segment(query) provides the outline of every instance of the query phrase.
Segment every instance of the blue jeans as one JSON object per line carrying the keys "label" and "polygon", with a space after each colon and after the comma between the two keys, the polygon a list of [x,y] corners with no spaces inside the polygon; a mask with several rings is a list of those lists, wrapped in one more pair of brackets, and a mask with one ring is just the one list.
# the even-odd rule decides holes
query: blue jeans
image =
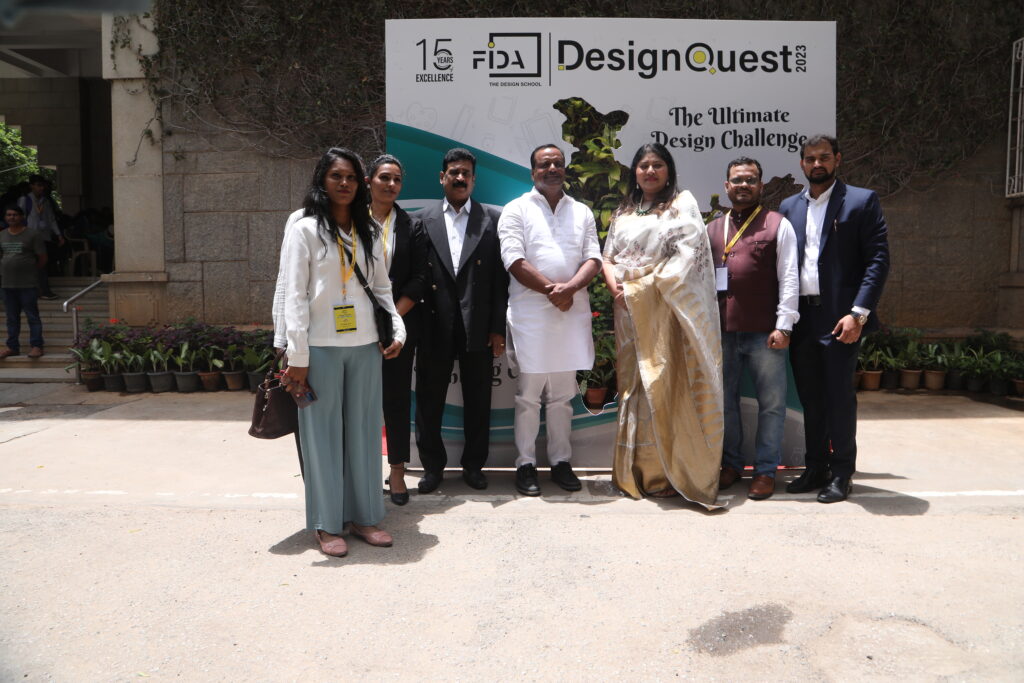
{"label": "blue jeans", "polygon": [[768,333],[723,332],[724,439],[723,444],[723,466],[729,466],[741,471],[745,464],[741,451],[743,432],[740,408],[740,382],[744,368],[748,369],[753,379],[758,405],[758,423],[755,442],[755,475],[766,475],[774,477],[781,460],[781,447],[786,414],[787,381],[785,349],[772,349],[767,347]]}
{"label": "blue jeans", "polygon": [[34,288],[3,288],[7,330],[7,347],[16,352],[20,352],[21,313],[24,312],[29,324],[29,346],[43,348],[42,324],[38,309],[38,290]]}

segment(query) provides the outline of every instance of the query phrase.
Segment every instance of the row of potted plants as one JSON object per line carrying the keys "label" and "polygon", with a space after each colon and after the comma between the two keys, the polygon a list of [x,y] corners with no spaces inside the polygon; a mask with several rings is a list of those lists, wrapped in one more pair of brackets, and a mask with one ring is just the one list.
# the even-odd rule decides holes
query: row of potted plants
{"label": "row of potted plants", "polygon": [[96,325],[89,320],[69,351],[76,361],[65,370],[79,369],[81,380],[91,392],[101,389],[134,393],[149,391],[156,393],[171,391],[183,392],[250,389],[254,391],[273,361],[272,334],[269,330],[240,331],[235,328],[210,325],[193,321],[159,327],[130,327],[113,320],[109,325]]}
{"label": "row of potted plants", "polygon": [[922,386],[930,390],[948,389],[990,393],[999,396],[1007,396],[1012,386],[1018,395],[1024,396],[1024,354],[1014,351],[1012,338],[1008,334],[981,330],[964,340],[924,341],[920,330],[913,328],[886,328],[865,338],[861,346],[858,370],[860,388],[865,390],[896,389],[916,390]]}

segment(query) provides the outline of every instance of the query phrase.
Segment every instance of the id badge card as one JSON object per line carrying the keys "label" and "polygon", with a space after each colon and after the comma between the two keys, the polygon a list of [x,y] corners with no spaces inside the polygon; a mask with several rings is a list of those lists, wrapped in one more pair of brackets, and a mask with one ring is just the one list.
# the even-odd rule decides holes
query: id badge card
{"label": "id badge card", "polygon": [[349,304],[335,306],[333,307],[336,332],[340,334],[353,332],[357,330],[356,321],[355,306]]}
{"label": "id badge card", "polygon": [[728,288],[728,270],[726,266],[715,267],[716,285],[716,290],[719,292],[726,292]]}

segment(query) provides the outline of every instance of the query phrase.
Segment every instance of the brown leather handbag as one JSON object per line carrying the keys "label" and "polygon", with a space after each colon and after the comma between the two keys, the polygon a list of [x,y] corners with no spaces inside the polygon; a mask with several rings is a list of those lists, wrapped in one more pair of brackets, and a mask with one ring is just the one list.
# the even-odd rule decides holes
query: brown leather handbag
{"label": "brown leather handbag", "polygon": [[292,396],[285,390],[284,386],[276,375],[277,370],[284,354],[284,350],[279,350],[256,393],[249,435],[261,439],[275,439],[298,431],[297,406]]}

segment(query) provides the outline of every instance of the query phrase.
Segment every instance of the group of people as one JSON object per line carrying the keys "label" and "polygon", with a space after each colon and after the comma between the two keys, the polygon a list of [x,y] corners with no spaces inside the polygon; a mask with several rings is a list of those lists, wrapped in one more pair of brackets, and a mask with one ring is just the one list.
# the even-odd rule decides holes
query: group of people
{"label": "group of people", "polygon": [[47,267],[51,254],[64,246],[64,238],[58,222],[59,212],[52,197],[49,182],[40,175],[32,175],[28,182],[28,191],[5,205],[3,217],[4,227],[0,234],[0,285],[3,290],[7,332],[6,346],[0,350],[0,359],[20,355],[21,318],[23,313],[29,325],[29,346],[28,357],[38,358],[44,355],[44,343],[38,305],[38,299],[55,300],[57,296],[50,287]]}
{"label": "group of people", "polygon": [[[577,371],[592,369],[594,358],[588,285],[600,271],[614,300],[618,394],[618,427],[612,466],[614,485],[633,498],[681,496],[713,510],[720,490],[732,486],[744,473],[739,387],[744,368],[753,376],[758,408],[755,463],[748,496],[756,501],[772,496],[780,463],[787,391],[786,360],[788,348],[806,423],[806,470],[786,487],[792,494],[818,490],[819,502],[837,502],[848,497],[856,458],[856,398],[852,381],[861,334],[877,326],[876,308],[888,270],[887,229],[876,194],[837,180],[841,154],[835,138],[818,135],[803,143],[800,162],[809,188],[783,202],[778,213],[761,206],[762,167],[755,159],[737,158],[726,169],[725,190],[733,208],[706,226],[694,197],[678,187],[674,158],[662,144],[646,144],[636,151],[630,170],[631,188],[614,213],[602,254],[592,210],[565,193],[566,157],[557,144],[540,145],[529,156],[533,188],[501,209],[472,200],[477,160],[460,147],[446,152],[439,172],[443,198],[410,215],[397,206],[404,170],[397,158],[383,154],[365,169],[356,153],[333,147],[319,160],[303,206],[286,223],[274,308],[275,346],[288,352],[282,382],[303,401],[296,438],[305,482],[307,527],[314,530],[322,553],[346,555],[345,530],[375,546],[391,546],[393,537],[378,526],[386,513],[378,484],[381,424],[387,427],[390,499],[399,506],[409,502],[404,476],[409,457],[410,387],[415,366],[415,438],[424,472],[417,489],[426,494],[440,487],[448,459],[442,436],[442,417],[455,359],[459,362],[465,442],[460,462],[463,480],[474,489],[486,489],[492,359],[505,354],[518,375],[515,403],[516,490],[527,496],[541,495],[535,448],[544,406],[551,481],[568,492],[582,487],[571,465],[571,423]],[[392,318],[393,340],[382,344],[374,320],[375,302]]]}

